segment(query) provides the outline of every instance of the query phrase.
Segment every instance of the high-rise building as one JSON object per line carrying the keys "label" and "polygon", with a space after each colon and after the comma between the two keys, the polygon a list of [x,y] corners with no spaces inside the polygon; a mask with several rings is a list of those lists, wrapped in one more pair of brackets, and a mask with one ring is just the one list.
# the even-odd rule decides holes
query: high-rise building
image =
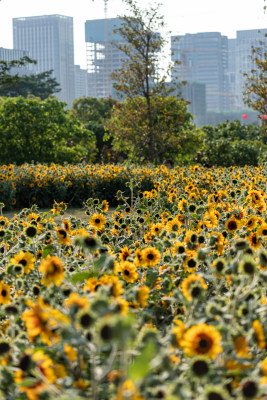
{"label": "high-rise building", "polygon": [[53,77],[55,77],[62,90],[56,95],[61,101],[66,101],[70,107],[75,96],[74,77],[74,54],[73,31],[73,18],[61,15],[46,15],[37,17],[13,18],[13,48],[28,51],[30,58],[37,60],[37,64],[34,68],[35,72],[39,73],[53,69]]}
{"label": "high-rise building", "polygon": [[112,43],[116,42],[123,43],[122,39],[119,33],[114,33],[113,30],[120,27],[122,21],[118,18],[113,18],[109,19],[99,19],[86,21],[85,26],[85,34],[88,78],[88,96],[94,97],[101,98],[99,97],[108,98],[113,92],[111,74],[122,66],[122,60],[126,56]]}
{"label": "high-rise building", "polygon": [[264,36],[267,34],[267,29],[254,29],[252,30],[247,30],[237,31],[236,43],[235,52],[235,76],[236,80],[235,89],[236,90],[235,95],[237,99],[238,103],[238,108],[240,109],[244,108],[243,97],[243,93],[245,89],[245,85],[246,79],[243,74],[246,73],[250,75],[252,69],[255,69],[255,74],[257,69],[253,60],[252,55],[252,48],[264,47],[266,50],[267,46],[267,37]]}
{"label": "high-rise building", "polygon": [[205,33],[189,34],[181,36],[171,36],[172,60],[180,62],[180,64],[174,67],[172,78],[177,78],[181,81],[186,81],[190,83],[202,83],[206,85],[206,102],[207,110],[213,110],[220,111],[229,109],[230,94],[229,92],[227,75],[228,59],[228,41],[226,37],[217,32],[203,32]]}
{"label": "high-rise building", "polygon": [[88,97],[88,74],[87,70],[80,68],[79,64],[74,66],[75,84],[75,99],[77,99],[84,96]]}
{"label": "high-rise building", "polygon": [[[29,52],[21,50],[11,49],[0,47],[0,61],[3,61],[10,62],[15,60],[19,60],[24,57],[27,56],[29,57]],[[24,66],[12,67],[9,73],[13,75],[18,74],[19,76],[24,75],[29,75],[31,72],[32,64],[27,64]]]}

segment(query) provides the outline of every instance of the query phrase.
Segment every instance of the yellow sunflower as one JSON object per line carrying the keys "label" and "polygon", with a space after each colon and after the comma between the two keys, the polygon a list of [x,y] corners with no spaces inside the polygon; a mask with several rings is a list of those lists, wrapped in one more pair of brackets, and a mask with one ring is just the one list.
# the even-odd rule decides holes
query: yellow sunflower
{"label": "yellow sunflower", "polygon": [[131,253],[131,249],[127,249],[129,248],[126,246],[121,249],[121,253],[119,254],[119,258],[122,262],[127,260],[130,257]]}
{"label": "yellow sunflower", "polygon": [[201,286],[202,288],[206,290],[208,287],[205,283],[204,279],[199,275],[195,274],[192,274],[190,275],[182,281],[181,285],[181,289],[184,296],[187,300],[192,301],[192,297],[191,286],[193,283],[198,282]]}
{"label": "yellow sunflower", "polygon": [[259,219],[258,217],[253,215],[253,216],[250,217],[250,218],[245,221],[245,225],[247,229],[248,230],[252,230],[257,226]]}
{"label": "yellow sunflower", "polygon": [[180,225],[181,225],[180,221],[176,218],[175,218],[171,220],[166,223],[166,229],[168,233],[173,232],[177,234],[180,232]]}
{"label": "yellow sunflower", "polygon": [[44,285],[44,286],[48,286],[52,283],[53,283],[57,286],[59,286],[62,282],[64,278],[64,269],[62,261],[59,257],[55,256],[51,257],[49,256],[44,260],[42,261],[39,267],[39,272],[40,272],[45,275],[41,281]]}
{"label": "yellow sunflower", "polygon": [[3,283],[5,282],[1,281],[0,284],[0,304],[4,304],[2,305],[9,304],[11,302],[10,297],[10,289],[9,285]]}
{"label": "yellow sunflower", "polygon": [[10,260],[12,264],[20,264],[23,266],[25,275],[26,274],[29,274],[32,269],[33,271],[34,267],[34,263],[36,260],[34,256],[29,252],[25,252],[21,250],[19,254],[18,255],[14,255],[14,258],[10,258],[12,259]]}
{"label": "yellow sunflower", "polygon": [[71,239],[70,239],[66,230],[62,228],[56,228],[56,230],[58,238],[60,244],[65,244],[67,246],[71,244]]}
{"label": "yellow sunflower", "polygon": [[186,331],[180,344],[186,354],[190,357],[200,355],[204,355],[211,359],[215,359],[219,353],[221,353],[223,350],[219,343],[222,339],[220,334],[213,325],[208,325],[204,323],[200,323],[202,324],[194,325]]}
{"label": "yellow sunflower", "polygon": [[148,267],[152,267],[158,264],[159,260],[160,262],[161,255],[160,251],[153,247],[148,247],[144,249],[143,248],[141,255],[142,253],[142,259],[144,263],[144,265]]}
{"label": "yellow sunflower", "polygon": [[231,233],[233,233],[240,228],[241,224],[237,219],[231,218],[230,219],[226,221],[225,226],[226,230]]}
{"label": "yellow sunflower", "polygon": [[150,229],[150,230],[153,236],[154,235],[159,235],[162,231],[164,229],[164,225],[161,223],[155,223],[157,224],[153,224]]}
{"label": "yellow sunflower", "polygon": [[106,221],[106,219],[104,215],[100,214],[93,214],[89,221],[90,225],[94,226],[96,228],[100,231],[102,231],[104,228]]}
{"label": "yellow sunflower", "polygon": [[261,349],[265,349],[266,347],[266,343],[263,326],[262,325],[259,320],[254,320],[252,324],[252,328],[253,328],[256,338],[258,346]]}
{"label": "yellow sunflower", "polygon": [[140,303],[141,307],[145,308],[147,305],[147,301],[149,297],[149,287],[145,286],[142,286],[137,289],[137,301]]}
{"label": "yellow sunflower", "polygon": [[127,261],[120,263],[120,271],[124,280],[129,283],[133,283],[139,278],[139,274],[136,271],[136,266],[132,263],[128,261]]}

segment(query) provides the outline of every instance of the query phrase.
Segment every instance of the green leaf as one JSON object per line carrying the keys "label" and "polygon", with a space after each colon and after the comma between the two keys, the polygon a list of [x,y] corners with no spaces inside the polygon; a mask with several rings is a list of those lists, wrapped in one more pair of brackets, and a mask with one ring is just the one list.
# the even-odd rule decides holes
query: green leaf
{"label": "green leaf", "polygon": [[158,278],[158,272],[156,272],[152,270],[148,270],[146,278],[146,285],[150,287],[153,287],[156,282]]}
{"label": "green leaf", "polygon": [[149,372],[150,366],[149,367],[150,362],[153,358],[156,352],[155,345],[152,341],[149,341],[143,349],[141,353],[141,354],[136,357],[135,358],[132,365],[130,366],[129,371],[129,377],[134,381],[142,379],[144,379],[148,372]]}
{"label": "green leaf", "polygon": [[98,276],[98,273],[96,271],[92,271],[90,272],[79,272],[72,275],[71,278],[72,283],[77,283],[85,280],[90,278]]}
{"label": "green leaf", "polygon": [[42,258],[45,258],[53,252],[55,251],[55,247],[52,245],[48,245],[44,247],[42,253]]}

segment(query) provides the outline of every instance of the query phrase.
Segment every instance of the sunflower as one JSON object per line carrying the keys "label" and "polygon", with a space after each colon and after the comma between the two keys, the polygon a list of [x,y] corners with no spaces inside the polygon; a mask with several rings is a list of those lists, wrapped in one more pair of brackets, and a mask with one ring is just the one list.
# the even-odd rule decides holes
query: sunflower
{"label": "sunflower", "polygon": [[147,305],[147,301],[149,297],[149,287],[145,286],[142,286],[137,289],[137,301],[140,303],[141,307],[145,308]]}
{"label": "sunflower", "polygon": [[258,217],[253,215],[253,216],[250,217],[250,218],[245,221],[245,225],[247,229],[248,230],[252,230],[257,226],[259,219]]}
{"label": "sunflower", "polygon": [[45,286],[49,286],[52,282],[53,283],[57,286],[59,286],[62,282],[64,278],[64,269],[63,264],[60,258],[56,256],[51,257],[49,256],[44,260],[42,261],[39,267],[39,272],[40,272],[45,275],[41,281]]}
{"label": "sunflower", "polygon": [[67,246],[71,244],[71,239],[70,239],[66,230],[62,228],[56,228],[56,230],[58,238],[60,244],[65,244]]}
{"label": "sunflower", "polygon": [[257,248],[258,250],[261,246],[261,239],[258,235],[257,232],[253,232],[255,233],[251,233],[251,235],[245,239],[249,240],[251,247],[256,250]]}
{"label": "sunflower", "polygon": [[10,289],[9,285],[3,283],[5,282],[1,281],[0,284],[0,304],[4,304],[2,305],[9,304],[11,302],[10,297]]}
{"label": "sunflower", "polygon": [[94,226],[96,228],[100,231],[102,231],[104,228],[106,221],[106,219],[104,215],[100,214],[93,214],[89,221],[90,225]]}
{"label": "sunflower", "polygon": [[223,349],[219,344],[222,339],[220,333],[216,330],[214,326],[202,323],[197,325],[194,325],[186,331],[182,340],[180,344],[186,354],[190,357],[198,355],[204,355],[211,359],[215,359],[219,353],[221,353]]}
{"label": "sunflower", "polygon": [[203,221],[206,227],[209,228],[214,228],[218,226],[218,220],[216,215],[214,211],[215,210],[210,210],[205,213],[203,217]]}
{"label": "sunflower", "polygon": [[168,233],[173,232],[177,234],[180,232],[180,225],[181,225],[180,221],[176,218],[175,218],[171,220],[166,223],[166,229]]}
{"label": "sunflower", "polygon": [[120,271],[124,280],[129,283],[133,283],[139,278],[139,274],[136,271],[136,266],[132,263],[128,261],[125,261],[120,264]]}
{"label": "sunflower", "polygon": [[265,241],[267,238],[267,223],[262,223],[258,229],[257,230],[257,235],[263,237],[264,237]]}
{"label": "sunflower", "polygon": [[77,292],[74,292],[69,295],[68,299],[65,300],[65,306],[69,308],[74,307],[81,309],[87,308],[89,304],[88,300],[85,296],[81,297],[79,295]]}
{"label": "sunflower", "polygon": [[245,336],[241,335],[238,335],[234,340],[234,349],[238,357],[249,357],[249,348],[247,344],[247,340]]}
{"label": "sunflower", "polygon": [[71,224],[69,220],[67,219],[63,219],[65,220],[62,220],[63,230],[64,228],[67,233],[71,233]]}
{"label": "sunflower", "polygon": [[183,338],[186,331],[186,328],[184,322],[178,319],[175,319],[174,322],[177,325],[172,329],[172,333],[173,335],[175,340],[175,344],[178,348],[179,347],[181,346],[181,342]]}
{"label": "sunflower", "polygon": [[57,327],[60,322],[64,323],[68,323],[71,321],[67,317],[57,310],[52,308],[44,302],[43,298],[38,298],[37,304],[30,300],[26,300],[26,305],[31,308],[23,312],[21,317],[25,324],[30,342],[34,341],[34,338],[40,335],[44,343],[51,345],[53,341],[58,341],[59,337],[54,328]]}
{"label": "sunflower", "polygon": [[158,264],[159,260],[160,262],[161,255],[160,251],[153,247],[148,247],[144,249],[143,248],[141,255],[142,253],[142,259],[144,263],[144,265],[148,267],[152,267]]}
{"label": "sunflower", "polygon": [[162,231],[164,229],[164,225],[161,223],[155,223],[157,224],[153,224],[150,229],[153,236],[154,235],[159,235]]}
{"label": "sunflower", "polygon": [[264,330],[262,325],[259,320],[254,320],[252,324],[252,327],[254,331],[254,335],[255,334],[258,346],[261,349],[265,349],[266,347],[266,343],[265,339]]}
{"label": "sunflower", "polygon": [[25,275],[26,274],[29,274],[32,269],[33,271],[34,267],[34,263],[36,260],[34,256],[29,252],[25,252],[21,250],[19,254],[18,255],[14,255],[14,258],[10,258],[12,259],[10,260],[12,264],[20,264],[23,266]]}
{"label": "sunflower", "polygon": [[226,230],[231,233],[233,233],[240,228],[241,224],[238,220],[234,218],[230,218],[230,219],[226,221],[225,226]]}
{"label": "sunflower", "polygon": [[126,246],[121,249],[121,253],[119,254],[119,258],[122,262],[127,260],[130,257],[131,253],[131,249],[127,249],[129,248]]}
{"label": "sunflower", "polygon": [[192,301],[192,296],[194,297],[193,293],[191,292],[195,289],[197,289],[197,287],[193,288],[193,290],[191,290],[191,285],[195,283],[195,282],[199,283],[202,288],[206,290],[208,287],[205,283],[204,279],[199,275],[193,274],[190,275],[182,281],[181,285],[181,289],[184,296],[187,300]]}
{"label": "sunflower", "polygon": [[103,200],[101,204],[101,208],[102,212],[107,212],[109,208],[109,202],[105,200]]}
{"label": "sunflower", "polygon": [[137,248],[135,251],[135,256],[134,263],[137,267],[141,267],[144,263],[142,256],[142,250],[141,250]]}

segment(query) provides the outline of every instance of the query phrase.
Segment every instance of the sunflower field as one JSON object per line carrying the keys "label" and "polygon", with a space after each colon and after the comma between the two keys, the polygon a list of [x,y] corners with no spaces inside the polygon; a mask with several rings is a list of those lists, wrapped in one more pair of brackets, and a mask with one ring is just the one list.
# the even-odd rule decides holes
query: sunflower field
{"label": "sunflower field", "polygon": [[[50,211],[43,213],[34,205],[21,211],[11,219],[0,215],[0,398],[9,400],[40,399],[77,400],[81,399],[100,400],[250,400],[267,400],[267,238],[266,195],[267,174],[265,168],[251,168],[205,169],[198,166],[186,168],[177,167],[171,170],[163,166],[151,170],[145,169],[133,171],[125,189],[116,186],[117,209],[109,210],[109,199],[102,199],[100,195],[87,198],[83,205],[87,220],[64,216],[67,206],[64,201],[54,201]],[[154,182],[149,190],[144,190],[140,181],[141,176]],[[9,165],[10,175],[15,173]]]}

